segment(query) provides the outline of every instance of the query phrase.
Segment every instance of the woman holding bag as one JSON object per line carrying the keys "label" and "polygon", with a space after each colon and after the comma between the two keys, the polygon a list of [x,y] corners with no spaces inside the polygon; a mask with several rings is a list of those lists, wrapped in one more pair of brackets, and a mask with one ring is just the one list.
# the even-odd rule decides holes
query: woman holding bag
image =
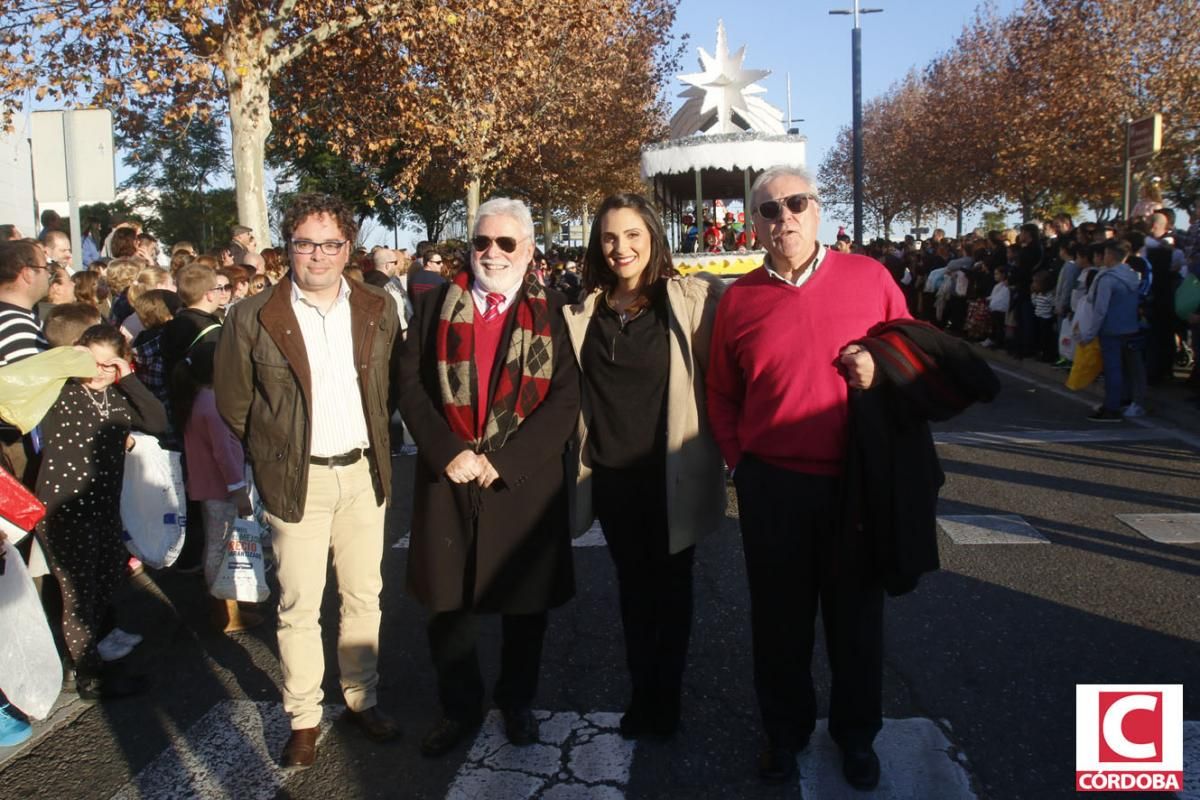
{"label": "woman holding bag", "polygon": [[691,628],[693,548],[699,536],[716,528],[725,513],[726,495],[721,457],[710,434],[705,409],[705,377],[712,324],[723,284],[708,275],[680,277],[675,273],[661,222],[646,199],[633,193],[607,197],[597,211],[583,266],[584,301],[564,310],[572,344],[583,374],[576,491],[576,531],[585,530],[598,517],[616,567],[632,698],[619,726],[623,737],[672,736],[679,722],[682,677]]}

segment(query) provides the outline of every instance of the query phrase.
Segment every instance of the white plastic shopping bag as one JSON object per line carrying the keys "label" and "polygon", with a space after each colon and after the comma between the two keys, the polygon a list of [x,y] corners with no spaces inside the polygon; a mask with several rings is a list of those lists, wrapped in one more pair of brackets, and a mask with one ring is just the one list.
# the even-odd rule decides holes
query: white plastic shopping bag
{"label": "white plastic shopping bag", "polygon": [[253,603],[265,601],[269,595],[269,587],[265,578],[263,555],[262,529],[254,519],[237,519],[225,540],[222,561],[211,590],[212,596],[222,599]]}
{"label": "white plastic shopping bag", "polygon": [[4,571],[0,578],[0,689],[11,703],[31,718],[42,719],[47,716],[59,695],[63,679],[62,665],[40,599],[20,554],[8,541],[0,544],[4,559]]}
{"label": "white plastic shopping bag", "polygon": [[134,432],[135,447],[126,454],[124,479],[120,507],[126,546],[133,555],[152,568],[160,569],[174,563],[183,547],[186,530],[186,494],[180,453],[163,449],[155,437]]}
{"label": "white plastic shopping bag", "polygon": [[1062,322],[1060,327],[1058,348],[1060,357],[1071,361],[1074,357],[1074,350],[1077,343],[1073,331],[1074,320],[1066,317]]}

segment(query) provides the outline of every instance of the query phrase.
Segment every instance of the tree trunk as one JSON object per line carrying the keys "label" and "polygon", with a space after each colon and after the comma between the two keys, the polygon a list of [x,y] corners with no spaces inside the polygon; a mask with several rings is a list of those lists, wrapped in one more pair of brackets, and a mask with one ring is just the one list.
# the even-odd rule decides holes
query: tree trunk
{"label": "tree trunk", "polygon": [[585,203],[582,210],[582,238],[583,246],[586,247],[590,239],[591,219],[589,215],[589,209],[587,203]]}
{"label": "tree trunk", "polygon": [[251,36],[231,35],[223,45],[229,95],[235,192],[239,223],[253,229],[260,247],[266,247],[271,241],[265,189],[265,143],[271,130],[270,109],[270,77],[266,72],[267,57],[260,42]]}
{"label": "tree trunk", "polygon": [[466,235],[468,239],[473,235],[476,217],[480,203],[481,185],[480,177],[476,176],[469,181],[466,202]]}
{"label": "tree trunk", "polygon": [[961,240],[963,235],[964,205],[963,201],[961,199],[956,205],[956,238]]}
{"label": "tree trunk", "polygon": [[552,228],[553,222],[551,210],[551,200],[548,195],[544,200],[542,209],[543,213],[543,254],[549,254],[553,244],[553,237]]}

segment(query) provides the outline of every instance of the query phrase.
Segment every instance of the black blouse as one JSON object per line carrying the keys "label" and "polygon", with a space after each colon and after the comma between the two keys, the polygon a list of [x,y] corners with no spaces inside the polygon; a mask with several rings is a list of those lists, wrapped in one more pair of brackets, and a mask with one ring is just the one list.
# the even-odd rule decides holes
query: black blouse
{"label": "black blouse", "polygon": [[581,349],[584,393],[592,411],[588,436],[593,464],[613,469],[646,468],[659,464],[665,456],[666,434],[666,407],[669,364],[668,311],[665,291],[657,291],[648,308],[624,323],[602,295],[598,300]]}

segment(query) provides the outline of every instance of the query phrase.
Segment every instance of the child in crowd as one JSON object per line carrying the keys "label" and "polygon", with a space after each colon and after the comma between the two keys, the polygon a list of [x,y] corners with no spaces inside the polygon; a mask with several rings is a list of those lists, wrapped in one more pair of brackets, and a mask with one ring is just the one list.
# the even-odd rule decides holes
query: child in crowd
{"label": "child in crowd", "polygon": [[[1063,240],[1059,246],[1059,258],[1064,262],[1059,271],[1055,291],[1055,313],[1059,333],[1063,332],[1063,324],[1071,322],[1072,308],[1072,294],[1080,272],[1080,268],[1076,260],[1076,255],[1079,248],[1076,242],[1069,240]],[[1072,363],[1070,357],[1065,356],[1057,359],[1056,366],[1067,367]],[[1069,324],[1066,330],[1070,331]]]}
{"label": "child in crowd", "polygon": [[1057,332],[1054,317],[1055,297],[1051,273],[1047,270],[1040,270],[1033,275],[1031,285],[1031,297],[1034,308],[1036,340],[1041,360],[1050,363],[1057,359]]}
{"label": "child in crowd", "polygon": [[128,434],[132,428],[158,434],[166,427],[165,409],[132,374],[125,339],[116,328],[101,324],[87,328],[76,343],[90,351],[98,365],[95,378],[68,381],[42,421],[43,448],[36,493],[48,511],[35,531],[61,589],[63,605],[63,632],[80,699],[86,702],[139,692],[140,682],[103,670],[97,643],[102,622],[115,589],[123,578],[128,555],[123,542],[119,507]]}
{"label": "child in crowd", "polygon": [[[172,374],[173,390],[172,406],[176,423],[183,432],[184,448],[188,465],[187,478],[187,499],[201,504],[205,546],[203,565],[206,585],[211,590],[220,568],[225,542],[237,518],[251,516],[252,508],[245,476],[245,460],[242,445],[219,415],[212,386],[215,343],[202,343],[193,348]],[[214,624],[225,633],[233,633],[262,625],[263,617],[252,611],[242,611],[237,601],[212,598],[212,616]]]}
{"label": "child in crowd", "polygon": [[1138,307],[1139,276],[1125,261],[1132,250],[1128,241],[1113,239],[1103,243],[1103,270],[1097,274],[1085,300],[1091,306],[1090,313],[1084,314],[1079,324],[1079,341],[1084,344],[1099,337],[1103,367],[1105,394],[1103,405],[1087,419],[1096,422],[1119,422],[1122,418],[1121,404],[1123,391],[1128,386],[1134,399],[1125,412],[1126,416],[1141,416],[1144,412],[1145,375],[1140,351],[1130,345],[1139,332]]}
{"label": "child in crowd", "polygon": [[993,272],[994,282],[988,301],[988,305],[991,318],[991,336],[981,344],[985,348],[1004,348],[1006,332],[1006,320],[1008,315],[1010,303],[1010,290],[1007,284],[1007,270],[999,266]]}

